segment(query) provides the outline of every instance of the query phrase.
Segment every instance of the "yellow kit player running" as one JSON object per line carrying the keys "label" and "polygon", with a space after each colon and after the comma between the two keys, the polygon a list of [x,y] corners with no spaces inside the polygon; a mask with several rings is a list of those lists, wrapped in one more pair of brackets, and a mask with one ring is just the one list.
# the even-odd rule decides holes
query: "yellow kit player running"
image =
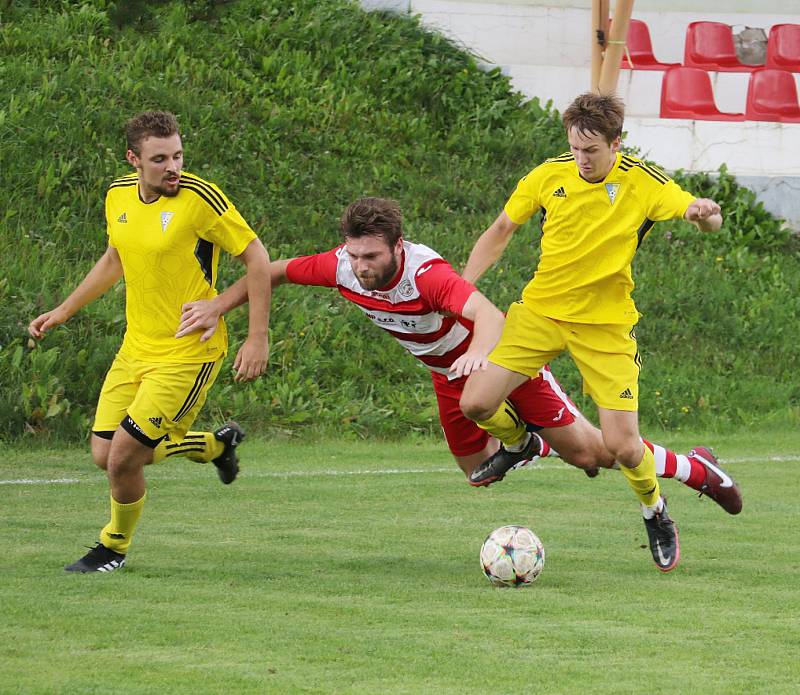
{"label": "yellow kit player running", "polygon": [[231,421],[214,432],[189,432],[219,371],[227,350],[227,335],[222,321],[213,337],[203,343],[198,334],[175,338],[184,304],[216,295],[215,285],[220,248],[245,263],[247,288],[256,301],[249,309],[249,334],[234,362],[237,380],[253,380],[265,371],[268,354],[267,329],[270,299],[269,254],[228,198],[213,184],[183,171],[183,147],[174,115],[163,112],[146,112],[127,123],[127,159],[137,172],[113,181],[106,194],[108,249],[80,284],[60,306],[32,320],[28,332],[39,340],[45,332],[63,322],[125,277],[127,330],[121,347],[108,372],[100,394],[91,440],[93,460],[107,472],[111,495],[111,518],[100,534],[100,541],[83,557],[64,569],[77,572],[112,571],[122,567],[145,500],[144,466],[178,454],[200,462],[214,461],[223,484],[233,482],[239,470],[235,449],[245,433]]}
{"label": "yellow kit player running", "polygon": [[[582,373],[584,389],[598,407],[603,440],[641,502],[652,555],[660,571],[671,571],[679,560],[678,534],[660,494],[653,452],[643,444],[638,427],[638,377],[641,364],[633,329],[639,317],[632,298],[631,262],[635,252],[656,221],[683,217],[707,232],[721,228],[720,205],[685,192],[660,169],[619,152],[624,112],[623,104],[616,97],[584,93],[562,115],[571,152],[546,161],[522,178],[501,214],[476,242],[463,275],[473,283],[500,257],[514,231],[541,208],[542,214],[541,257],[534,276],[524,290],[521,300],[510,306],[502,338],[489,357],[489,368],[471,374],[461,400],[462,411],[490,432],[504,426],[498,406],[513,390],[566,349]],[[524,455],[524,441],[520,453],[501,448],[494,458],[513,460]]]}

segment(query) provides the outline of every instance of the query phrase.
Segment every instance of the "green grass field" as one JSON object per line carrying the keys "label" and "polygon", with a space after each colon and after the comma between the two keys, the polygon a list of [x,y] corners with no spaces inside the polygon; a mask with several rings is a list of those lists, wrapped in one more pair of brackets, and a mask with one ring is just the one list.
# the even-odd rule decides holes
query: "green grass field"
{"label": "green grass field", "polygon": [[[149,498],[126,569],[110,575],[71,575],[61,569],[93,542],[106,519],[107,485],[82,448],[37,451],[6,449],[0,467],[0,516],[3,530],[0,566],[0,693],[23,693],[379,693],[796,693],[800,687],[800,602],[796,478],[800,433],[663,440],[680,451],[701,440],[713,444],[743,488],[746,507],[736,518],[672,480],[664,483],[682,539],[682,564],[664,576],[653,566],[633,498],[618,472],[607,471],[593,481],[554,458],[536,468],[513,472],[504,482],[487,489],[469,489],[440,442],[370,443],[335,441],[302,444],[248,440],[242,448],[243,473],[233,486],[223,488],[211,467],[178,460],[148,470]],[[508,522],[528,525],[542,537],[548,555],[545,569],[535,585],[518,590],[491,588],[478,567],[478,550],[487,532]]]}

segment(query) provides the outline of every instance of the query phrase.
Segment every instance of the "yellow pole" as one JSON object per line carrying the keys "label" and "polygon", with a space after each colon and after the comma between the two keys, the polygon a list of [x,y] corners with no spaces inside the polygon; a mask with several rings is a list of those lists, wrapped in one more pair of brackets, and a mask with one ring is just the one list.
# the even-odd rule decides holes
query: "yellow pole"
{"label": "yellow pole", "polygon": [[610,94],[616,92],[621,60],[625,50],[625,44],[630,20],[635,0],[617,0],[606,49],[603,60],[598,87],[598,92],[602,94]]}
{"label": "yellow pole", "polygon": [[597,93],[603,61],[603,52],[605,51],[609,28],[609,0],[592,0],[591,31],[591,90]]}

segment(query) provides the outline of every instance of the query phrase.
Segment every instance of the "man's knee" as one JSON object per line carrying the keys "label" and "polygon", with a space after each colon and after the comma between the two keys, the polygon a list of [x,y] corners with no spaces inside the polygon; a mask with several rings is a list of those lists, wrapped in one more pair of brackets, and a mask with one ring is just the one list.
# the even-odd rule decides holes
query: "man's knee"
{"label": "man's knee", "polygon": [[544,436],[563,460],[576,467],[587,470],[599,468],[612,468],[615,460],[602,444],[602,440],[598,440],[600,445],[593,441],[576,438],[571,440],[562,438],[557,441],[555,437]]}
{"label": "man's knee", "polygon": [[561,458],[572,465],[587,470],[599,468],[612,468],[616,460],[606,447],[600,430],[595,427],[581,416],[576,418],[572,424],[557,428],[544,429],[541,433],[548,442],[559,454]]}
{"label": "man's knee", "polygon": [[488,403],[485,399],[472,394],[463,393],[459,403],[462,413],[468,418],[474,421],[480,421],[488,419],[497,411],[499,404]]}
{"label": "man's knee", "polygon": [[603,462],[599,461],[594,452],[587,448],[583,448],[565,453],[558,451],[561,455],[569,464],[586,470],[601,467],[606,467]]}
{"label": "man's knee", "polygon": [[148,457],[144,456],[116,455],[112,452],[107,461],[107,471],[109,479],[113,483],[114,481],[121,482],[139,476],[144,467],[150,463],[152,459],[152,454]]}
{"label": "man's knee", "polygon": [[600,441],[600,446],[594,446],[586,449],[585,454],[585,459],[586,463],[585,468],[613,468],[616,462],[615,458]]}
{"label": "man's knee", "polygon": [[619,440],[607,443],[607,447],[611,455],[617,461],[622,465],[631,468],[635,467],[642,461],[643,445],[638,439],[632,439],[628,440]]}
{"label": "man's knee", "polygon": [[97,454],[94,452],[92,452],[92,458],[95,465],[100,469],[106,471],[108,467],[107,456],[103,454]]}
{"label": "man's knee", "polygon": [[106,434],[110,435],[114,433],[99,433],[93,432],[91,439],[91,452],[93,461],[97,467],[103,470],[107,470],[108,464],[108,455],[111,443],[111,436],[105,436]]}
{"label": "man's knee", "polygon": [[153,448],[139,441],[130,435],[123,428],[119,428],[115,433],[112,441],[107,442],[108,446],[106,450],[106,469],[110,480],[137,474],[146,465],[153,461]]}

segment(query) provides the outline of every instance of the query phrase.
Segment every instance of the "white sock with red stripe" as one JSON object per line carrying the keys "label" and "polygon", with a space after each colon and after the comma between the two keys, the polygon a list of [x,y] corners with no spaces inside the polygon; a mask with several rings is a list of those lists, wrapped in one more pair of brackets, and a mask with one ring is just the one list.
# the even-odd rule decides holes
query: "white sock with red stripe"
{"label": "white sock with red stripe", "polygon": [[663,478],[674,478],[694,488],[696,482],[702,483],[705,479],[705,469],[700,462],[681,454],[677,454],[672,451],[643,439],[643,443],[652,451],[655,459],[657,476]]}

